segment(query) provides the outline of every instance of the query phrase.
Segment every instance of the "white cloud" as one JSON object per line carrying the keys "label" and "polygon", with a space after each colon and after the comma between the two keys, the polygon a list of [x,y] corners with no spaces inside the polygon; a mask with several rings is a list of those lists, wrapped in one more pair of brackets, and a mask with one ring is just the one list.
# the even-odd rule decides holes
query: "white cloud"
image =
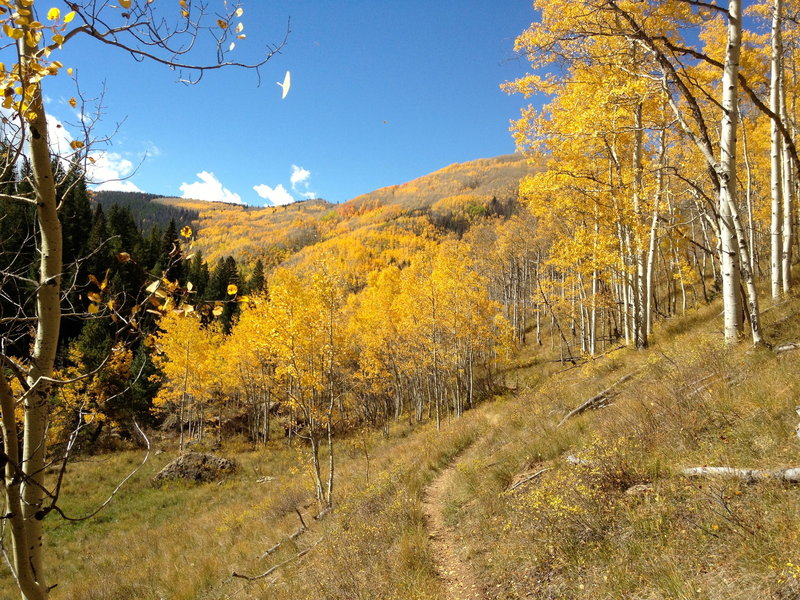
{"label": "white cloud", "polygon": [[127,178],[134,172],[134,166],[132,162],[118,153],[103,151],[90,153],[90,159],[87,163],[87,177],[94,185],[95,191],[143,191]]}
{"label": "white cloud", "polygon": [[[85,164],[86,180],[95,191],[143,191],[127,178],[135,171],[134,166],[131,160],[116,152],[102,151],[90,151]],[[66,162],[68,157],[75,155],[75,151],[70,145],[75,139],[61,121],[48,113],[47,117],[48,129],[48,137],[52,151]]]}
{"label": "white cloud", "polygon": [[317,197],[317,193],[310,190],[310,182],[311,172],[301,166],[295,165],[293,163],[290,179],[292,190],[299,194],[303,197],[309,199]]}
{"label": "white cloud", "polygon": [[94,187],[94,191],[112,191],[135,192],[143,192],[140,188],[130,180],[121,181],[117,180],[115,181],[106,181]]}
{"label": "white cloud", "polygon": [[147,158],[153,158],[161,156],[162,153],[159,147],[155,143],[147,141],[149,142],[145,142],[145,150],[144,152]]}
{"label": "white cloud", "polygon": [[244,204],[240,196],[226,188],[222,184],[212,172],[202,171],[197,174],[199,181],[190,184],[182,183],[179,189],[183,193],[182,198],[222,202],[234,204]]}
{"label": "white cloud", "polygon": [[48,113],[46,117],[48,129],[48,137],[52,151],[57,155],[63,157],[65,157],[75,152],[70,145],[74,138],[60,120]]}
{"label": "white cloud", "polygon": [[292,173],[290,179],[291,184],[293,188],[300,182],[305,182],[311,177],[311,172],[304,168],[293,164],[291,168],[292,168]]}
{"label": "white cloud", "polygon": [[261,198],[269,201],[273,205],[277,206],[289,204],[295,201],[294,200],[293,196],[286,190],[282,184],[278,184],[275,188],[262,184],[252,187]]}

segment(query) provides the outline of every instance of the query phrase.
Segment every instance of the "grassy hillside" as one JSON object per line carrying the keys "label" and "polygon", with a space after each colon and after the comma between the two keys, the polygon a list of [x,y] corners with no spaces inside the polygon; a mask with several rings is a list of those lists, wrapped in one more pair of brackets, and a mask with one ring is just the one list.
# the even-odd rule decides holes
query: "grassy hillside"
{"label": "grassy hillside", "polygon": [[339,205],[334,205],[321,200],[310,200],[279,207],[249,207],[174,198],[158,198],[153,202],[199,213],[194,228],[198,232],[196,246],[211,265],[223,255],[232,255],[240,262],[251,262],[260,257],[267,264],[276,264],[306,247],[366,228],[370,230],[387,227],[409,231],[419,229],[421,219],[432,226],[461,233],[466,230],[470,218],[491,213],[510,214],[510,205],[516,200],[518,181],[532,170],[521,155],[508,155],[455,164],[401,185],[386,187],[358,197]]}
{"label": "grassy hillside", "polygon": [[[148,480],[176,452],[169,439],[154,440],[165,452],[154,456],[103,513],[91,520],[74,523],[47,517],[55,598],[91,600],[225,598],[329,599],[448,598],[447,583],[437,572],[423,507],[425,489],[449,463],[455,466],[441,505],[457,545],[456,553],[484,585],[475,598],[675,598],[719,600],[736,598],[795,599],[800,589],[799,531],[800,487],[768,481],[750,485],[737,480],[691,479],[680,472],[685,467],[711,465],[772,469],[800,464],[795,433],[800,353],[722,347],[717,304],[663,324],[650,350],[618,349],[572,368],[553,361],[546,348],[527,346],[506,373],[504,385],[515,389],[435,431],[433,424],[413,429],[398,421],[387,438],[370,431],[340,440],[336,511],[315,523],[306,447],[277,440],[258,453],[232,443],[220,450],[242,463],[241,471],[220,485],[153,487]],[[140,450],[86,458],[70,467],[62,507],[70,515],[81,515],[106,498],[116,483],[142,456]],[[800,339],[800,300],[793,298],[764,312],[769,335],[776,343]],[[558,425],[565,413],[610,386],[609,405]],[[285,539],[298,526],[297,507],[311,528],[294,542]],[[254,576],[282,563],[271,575],[253,582],[231,576],[234,571]],[[0,598],[14,598],[6,570],[0,577]],[[264,551],[284,539],[279,551],[263,558]],[[615,387],[622,375],[634,376]]]}

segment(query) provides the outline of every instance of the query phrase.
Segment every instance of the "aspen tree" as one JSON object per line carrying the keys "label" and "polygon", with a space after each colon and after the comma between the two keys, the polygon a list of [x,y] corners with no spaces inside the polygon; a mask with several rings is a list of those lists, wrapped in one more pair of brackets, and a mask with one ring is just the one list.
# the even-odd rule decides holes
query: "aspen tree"
{"label": "aspen tree", "polygon": [[[40,0],[0,0],[1,51],[9,56],[0,67],[0,88],[3,92],[3,135],[14,146],[3,157],[2,170],[10,169],[23,153],[30,160],[32,193],[28,195],[3,194],[6,200],[36,206],[39,264],[24,266],[25,274],[35,272],[35,314],[20,313],[19,322],[28,323],[35,329],[29,354],[14,358],[7,356],[5,342],[0,357],[4,373],[0,374],[0,409],[3,444],[3,476],[0,489],[7,511],[10,553],[6,553],[12,574],[24,600],[46,600],[50,591],[43,550],[42,521],[56,507],[57,495],[49,490],[44,474],[49,460],[46,434],[49,420],[49,397],[53,386],[63,383],[52,377],[62,314],[62,236],[56,199],[57,180],[54,171],[43,88],[49,79],[67,70],[57,58],[60,49],[77,37],[93,38],[105,47],[115,47],[139,59],[147,59],[181,70],[195,83],[207,69],[235,66],[256,68],[264,64],[279,47],[274,47],[252,64],[229,59],[226,47],[236,28],[226,26],[244,14],[238,2],[225,3],[216,36],[217,44],[214,60],[206,65],[182,61],[205,25],[203,8],[175,2],[170,7],[144,0],[120,0],[119,4],[81,0],[64,3],[69,10],[64,12]],[[87,165],[91,124],[85,121],[87,138],[72,141],[69,154],[57,158],[81,169]],[[18,432],[14,411],[22,409],[22,429]]]}

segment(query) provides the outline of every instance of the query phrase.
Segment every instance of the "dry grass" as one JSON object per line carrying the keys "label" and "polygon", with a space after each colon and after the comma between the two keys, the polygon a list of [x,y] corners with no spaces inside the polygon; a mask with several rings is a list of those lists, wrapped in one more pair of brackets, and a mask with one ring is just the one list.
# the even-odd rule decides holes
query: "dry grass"
{"label": "dry grass", "polygon": [[[622,350],[569,370],[534,355],[520,357],[516,370],[506,373],[504,383],[521,391],[486,404],[441,430],[397,424],[387,440],[372,432],[339,442],[338,509],[299,538],[265,559],[259,555],[297,528],[296,506],[307,515],[314,513],[305,452],[276,443],[262,452],[228,451],[243,465],[239,473],[220,485],[151,487],[150,478],[172,455],[156,455],[103,513],[90,521],[74,524],[47,517],[47,545],[54,599],[86,600],[267,598],[278,600],[439,599],[444,591],[435,573],[421,506],[424,489],[444,466],[459,456],[445,511],[474,567],[498,599],[796,600],[800,594],[800,486],[688,479],[679,474],[682,467],[708,464],[771,468],[800,464],[794,407],[800,394],[800,351],[780,355],[743,346],[723,350],[716,307],[712,305],[658,331],[651,351]],[[97,504],[141,455],[129,452],[92,458],[71,466],[63,508],[79,515]],[[800,303],[794,298],[767,311],[765,331],[774,343],[800,340]],[[639,374],[621,387],[612,405],[555,427],[565,413],[632,370]],[[313,551],[262,580],[249,582],[231,577],[233,571],[257,575],[314,544]],[[512,493],[505,492],[516,473],[551,468]],[[17,598],[6,572],[0,572],[0,598]],[[625,493],[637,483],[650,486],[638,494]],[[576,466],[563,459],[570,454],[584,461]],[[276,477],[268,483],[255,483],[262,476]]]}
{"label": "dry grass", "polygon": [[[621,351],[602,361],[548,379],[515,401],[498,406],[506,426],[480,439],[474,459],[462,466],[452,494],[460,503],[451,509],[451,518],[472,549],[478,566],[498,592],[498,598],[581,599],[800,599],[800,529],[800,488],[770,483],[748,485],[732,481],[690,480],[679,474],[682,467],[711,464],[763,468],[799,465],[795,407],[800,389],[800,352],[777,356],[768,350],[722,349],[714,306],[696,312],[691,322],[661,330],[652,351]],[[582,415],[558,430],[555,425],[563,414],[626,373],[643,367],[643,372],[621,388],[611,407]],[[767,331],[775,342],[800,339],[796,300],[767,312]],[[553,468],[512,493],[505,491],[515,473],[547,466]],[[647,490],[631,495],[625,491],[635,484],[648,484]],[[563,459],[572,454],[586,462],[575,466]]]}
{"label": "dry grass", "polygon": [[[281,441],[260,452],[225,452],[241,464],[240,472],[220,484],[151,486],[151,477],[175,455],[171,452],[154,456],[102,513],[89,521],[72,523],[48,516],[46,541],[51,583],[58,583],[52,598],[73,600],[188,599],[253,598],[268,594],[270,598],[437,598],[440,584],[433,571],[420,503],[424,488],[441,468],[478,436],[482,422],[469,416],[437,433],[430,425],[411,431],[407,425],[398,425],[386,441],[375,432],[339,443],[337,510],[317,524],[311,518],[316,512],[304,450],[287,448]],[[85,459],[70,466],[62,506],[69,515],[83,515],[101,502],[118,481],[141,460],[141,452],[124,452]],[[231,577],[233,572],[257,574],[318,542],[311,554],[277,571],[275,577],[252,583]],[[312,528],[299,539],[262,560],[262,552],[298,529],[295,507],[301,510]],[[18,598],[7,571],[0,571],[0,599]],[[365,445],[369,453],[369,477],[367,481]],[[256,483],[263,476],[275,477],[272,481]]]}

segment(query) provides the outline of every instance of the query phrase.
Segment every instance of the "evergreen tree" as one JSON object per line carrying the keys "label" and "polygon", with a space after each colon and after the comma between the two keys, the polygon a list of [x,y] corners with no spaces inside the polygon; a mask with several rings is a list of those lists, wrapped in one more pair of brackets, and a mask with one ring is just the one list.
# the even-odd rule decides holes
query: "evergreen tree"
{"label": "evergreen tree", "polygon": [[192,283],[194,292],[198,298],[203,298],[209,283],[209,272],[207,264],[203,261],[202,252],[198,250],[191,260],[188,273],[188,280]]}
{"label": "evergreen tree", "polygon": [[264,265],[261,259],[258,259],[254,266],[253,272],[248,282],[247,289],[248,293],[258,293],[264,291],[266,281]]}
{"label": "evergreen tree", "polygon": [[98,279],[102,280],[105,276],[106,270],[111,268],[113,257],[111,248],[109,244],[109,233],[106,218],[102,206],[97,205],[92,216],[92,223],[87,238],[87,246],[90,250],[90,254],[85,262],[86,273],[95,275]]}
{"label": "evergreen tree", "polygon": [[153,273],[159,263],[163,235],[163,231],[157,226],[153,226],[150,230],[148,235],[142,239],[141,245],[137,250],[135,256],[138,263],[147,271]]}

